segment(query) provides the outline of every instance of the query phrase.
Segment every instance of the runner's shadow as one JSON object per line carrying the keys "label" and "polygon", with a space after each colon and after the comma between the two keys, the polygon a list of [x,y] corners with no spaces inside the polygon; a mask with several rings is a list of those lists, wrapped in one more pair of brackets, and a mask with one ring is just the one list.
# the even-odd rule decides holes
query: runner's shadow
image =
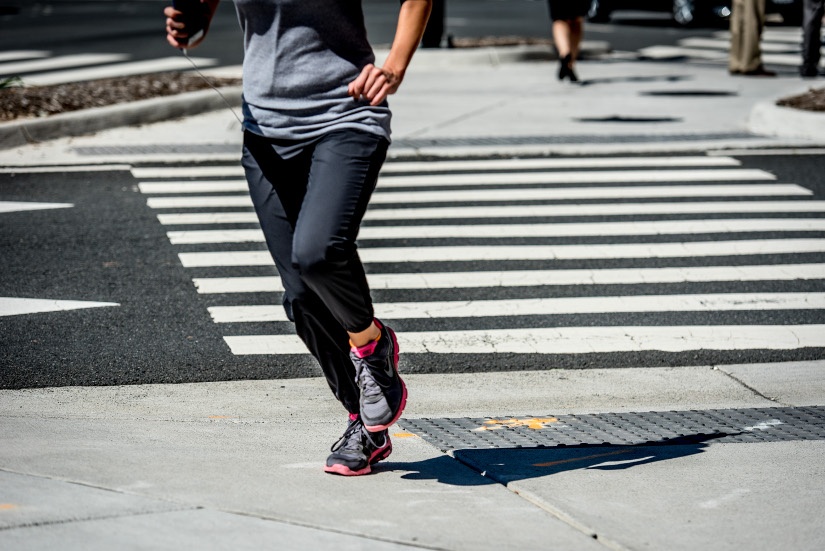
{"label": "runner's shadow", "polygon": [[[444,484],[460,486],[486,485],[495,483],[506,484],[511,482],[557,474],[565,471],[585,469],[595,469],[606,471],[626,469],[643,465],[695,455],[703,452],[713,440],[732,435],[726,432],[706,435],[693,435],[638,445],[590,445],[554,447],[477,449],[463,449],[452,452],[456,461],[445,455],[418,462],[400,463],[387,462],[375,465],[374,471],[409,471],[401,477],[408,480],[436,480]],[[472,471],[462,468],[461,464],[470,467]]]}

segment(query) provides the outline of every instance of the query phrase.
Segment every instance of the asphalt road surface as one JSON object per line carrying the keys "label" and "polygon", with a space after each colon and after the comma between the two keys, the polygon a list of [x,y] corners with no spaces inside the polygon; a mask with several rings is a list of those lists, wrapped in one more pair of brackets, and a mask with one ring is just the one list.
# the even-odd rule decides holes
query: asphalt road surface
{"label": "asphalt road surface", "polygon": [[[379,312],[398,330],[407,372],[441,372],[740,363],[822,358],[822,336],[813,333],[823,325],[823,253],[822,202],[825,197],[820,156],[755,155],[698,161],[699,166],[654,166],[664,158],[604,158],[604,166],[572,170],[586,176],[565,188],[572,196],[541,196],[558,190],[545,182],[570,178],[571,168],[537,168],[520,162],[506,167],[448,165],[433,171],[432,165],[388,165],[359,239]],[[6,315],[0,316],[0,388],[180,382],[296,377],[320,374],[311,359],[303,352],[281,310],[277,280],[245,198],[237,165],[213,166],[211,175],[200,166],[142,167],[104,172],[0,172],[0,295]],[[680,176],[663,176],[668,181],[640,183],[639,170],[652,174],[678,169]],[[787,332],[809,332],[798,344],[774,346]],[[711,186],[710,197],[679,195],[690,186]],[[75,303],[9,302],[10,297],[82,302]],[[44,203],[51,208],[20,211],[20,204]],[[675,243],[687,247],[684,252],[667,252]],[[502,202],[494,195],[503,189],[510,197]],[[467,185],[461,177],[488,179]],[[493,214],[471,209],[493,206]],[[438,341],[443,332],[455,340]]]}
{"label": "asphalt road surface", "polygon": [[[164,40],[162,8],[166,3],[161,0],[118,1],[48,0],[34,3],[22,2],[21,12],[14,15],[0,15],[0,51],[25,50],[46,50],[57,56],[85,53],[114,53],[126,55],[133,60],[156,59],[176,54]],[[460,38],[476,38],[490,36],[517,36],[537,38],[550,38],[550,23],[545,2],[526,0],[448,0],[445,33]],[[667,14],[652,12],[617,12],[611,24],[587,24],[586,39],[609,41],[614,49],[629,51],[652,45],[674,45],[680,38],[710,36],[715,29],[724,28],[724,21],[707,28],[681,29],[671,22]],[[232,2],[225,1],[220,4],[207,41],[195,50],[198,56],[217,59],[220,65],[238,65],[242,59],[241,37]],[[393,40],[399,3],[385,0],[365,0],[363,4],[370,41],[376,46],[389,45]]]}

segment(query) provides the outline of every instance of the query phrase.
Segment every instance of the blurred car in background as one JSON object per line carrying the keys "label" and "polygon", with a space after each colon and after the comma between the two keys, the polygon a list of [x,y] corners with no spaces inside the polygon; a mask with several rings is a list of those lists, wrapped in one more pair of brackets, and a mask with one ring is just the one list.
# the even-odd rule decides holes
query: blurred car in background
{"label": "blurred car in background", "polygon": [[[670,12],[674,21],[679,25],[688,26],[729,17],[731,4],[731,0],[591,0],[588,19],[594,22],[608,22],[613,11],[622,10],[633,10]],[[802,11],[802,0],[767,0],[767,13],[777,13],[781,15],[785,24],[792,25],[801,25]]]}

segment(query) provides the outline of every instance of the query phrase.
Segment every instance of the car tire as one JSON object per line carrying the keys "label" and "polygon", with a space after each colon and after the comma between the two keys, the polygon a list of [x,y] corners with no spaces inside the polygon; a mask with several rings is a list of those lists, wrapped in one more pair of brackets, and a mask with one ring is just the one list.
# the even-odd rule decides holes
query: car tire
{"label": "car tire", "polygon": [[608,1],[604,0],[591,0],[590,6],[587,17],[588,21],[596,23],[602,23],[609,22],[611,11]]}

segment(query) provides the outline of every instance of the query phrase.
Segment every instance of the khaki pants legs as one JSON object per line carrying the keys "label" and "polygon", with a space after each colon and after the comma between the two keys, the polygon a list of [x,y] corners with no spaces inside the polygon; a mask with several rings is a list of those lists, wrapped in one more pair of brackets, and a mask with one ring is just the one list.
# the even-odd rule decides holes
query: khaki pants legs
{"label": "khaki pants legs", "polygon": [[765,23],[765,0],[732,0],[732,13],[730,19],[731,44],[729,60],[729,71],[733,73],[745,73],[757,70],[762,65],[760,43],[762,31]]}

